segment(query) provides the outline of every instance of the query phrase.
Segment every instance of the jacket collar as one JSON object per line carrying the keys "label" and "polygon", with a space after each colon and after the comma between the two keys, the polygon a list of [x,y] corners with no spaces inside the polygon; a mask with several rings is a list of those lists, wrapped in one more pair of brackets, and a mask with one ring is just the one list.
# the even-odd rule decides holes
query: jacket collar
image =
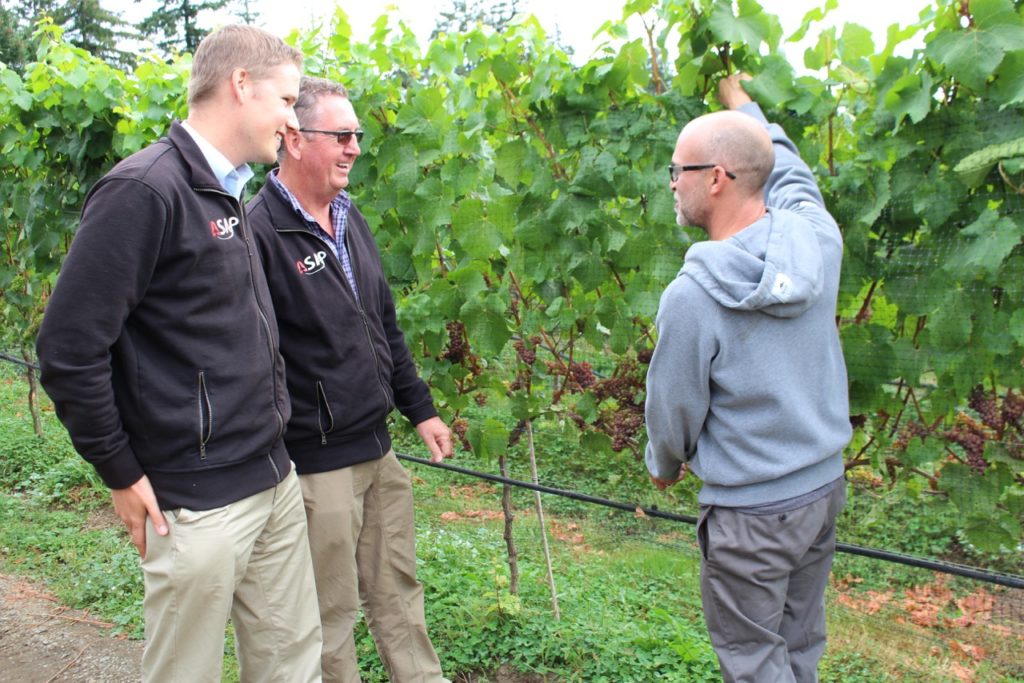
{"label": "jacket collar", "polygon": [[181,125],[178,121],[173,121],[167,136],[168,140],[179,152],[190,171],[190,185],[195,189],[209,189],[226,192],[220,182],[216,177],[201,150],[192,137]]}
{"label": "jacket collar", "polygon": [[302,218],[297,214],[287,199],[281,192],[268,178],[258,195],[263,198],[270,216],[273,228],[278,231],[289,231],[300,229],[313,232]]}

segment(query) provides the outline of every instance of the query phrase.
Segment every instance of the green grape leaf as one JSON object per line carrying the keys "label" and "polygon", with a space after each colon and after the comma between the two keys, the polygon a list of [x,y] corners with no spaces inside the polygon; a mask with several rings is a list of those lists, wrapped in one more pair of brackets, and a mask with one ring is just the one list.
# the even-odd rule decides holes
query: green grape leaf
{"label": "green grape leaf", "polygon": [[994,38],[990,31],[971,29],[966,31],[942,33],[926,47],[925,52],[928,56],[944,66],[951,74],[973,90],[982,91],[988,79],[1000,64],[1005,56],[1005,51]]}
{"label": "green grape leaf", "polygon": [[768,42],[771,34],[771,27],[769,15],[763,12],[751,13],[741,13],[741,17],[733,14],[731,3],[719,1],[715,3],[708,24],[717,42],[727,42],[748,46],[755,49],[763,42]]}
{"label": "green grape leaf", "polygon": [[452,221],[452,231],[458,241],[470,256],[477,259],[485,260],[495,255],[502,244],[503,240],[500,230],[483,215],[483,203],[480,199],[470,198],[460,202],[456,208]]}
{"label": "green grape leaf", "polygon": [[998,100],[1004,105],[1024,104],[1024,51],[1009,53],[1003,61],[995,74],[994,92],[998,95]]}
{"label": "green grape leaf", "polygon": [[987,514],[995,511],[999,495],[994,480],[972,471],[967,465],[960,463],[949,463],[942,468],[939,480],[939,488],[948,494],[952,503],[964,514]]}
{"label": "green grape leaf", "polygon": [[942,445],[929,440],[923,441],[918,438],[913,438],[909,442],[905,451],[900,455],[900,459],[907,467],[920,467],[941,458],[944,454]]}
{"label": "green grape leaf", "polygon": [[886,107],[896,118],[897,128],[904,118],[909,117],[913,123],[919,123],[928,115],[933,101],[932,94],[932,80],[929,74],[905,73],[885,92],[884,101]]}
{"label": "green grape leaf", "polygon": [[961,175],[965,183],[972,187],[976,187],[983,181],[994,166],[1001,160],[1024,155],[1024,136],[1011,141],[989,145],[968,155],[959,161],[954,168],[955,172]]}
{"label": "green grape leaf", "polygon": [[963,532],[968,542],[984,552],[993,553],[998,553],[1019,548],[1021,541],[1021,524],[1019,519],[1007,513],[997,513],[993,514],[977,514],[969,516],[963,528]]}
{"label": "green grape leaf", "polygon": [[943,266],[945,270],[958,279],[969,282],[981,275],[996,273],[1004,261],[1021,241],[1022,232],[1011,218],[999,216],[995,211],[986,211],[975,222],[961,231],[961,235],[971,240],[951,255]]}
{"label": "green grape leaf", "polygon": [[813,23],[820,22],[833,10],[838,6],[838,0],[827,0],[822,8],[813,8],[806,13],[801,20],[801,24],[798,28],[787,40],[787,42],[799,42],[804,38]]}
{"label": "green grape leaf", "polygon": [[844,25],[838,45],[838,56],[849,65],[871,55],[875,54],[875,47],[870,30],[854,23],[848,23]]}
{"label": "green grape leaf", "polygon": [[794,86],[794,74],[792,68],[784,58],[776,55],[771,55],[764,58],[764,70],[752,78],[753,79],[744,85],[751,96],[764,106],[773,107],[783,104],[797,97],[797,92]]}
{"label": "green grape leaf", "polygon": [[466,436],[473,450],[475,456],[482,459],[493,459],[505,453],[507,449],[509,430],[502,422],[493,417],[487,417],[483,419],[471,421]]}
{"label": "green grape leaf", "polygon": [[971,310],[963,304],[964,297],[955,291],[946,298],[944,302],[928,319],[927,326],[930,342],[940,349],[960,349],[964,347],[970,338],[972,327]]}
{"label": "green grape leaf", "polygon": [[498,296],[492,294],[482,298],[478,297],[467,300],[460,310],[460,318],[465,325],[473,350],[486,357],[493,357],[498,355],[511,337],[505,317],[505,306]]}
{"label": "green grape leaf", "polygon": [[1009,331],[1015,340],[1019,345],[1024,346],[1024,308],[1018,308],[1012,315],[1010,319]]}

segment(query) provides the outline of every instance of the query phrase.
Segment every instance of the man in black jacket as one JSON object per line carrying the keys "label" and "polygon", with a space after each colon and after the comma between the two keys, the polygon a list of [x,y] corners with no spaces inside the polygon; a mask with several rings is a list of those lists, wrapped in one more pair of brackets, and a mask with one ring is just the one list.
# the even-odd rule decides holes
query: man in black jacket
{"label": "man in black jacket", "polygon": [[251,240],[240,196],[251,162],[272,163],[287,128],[297,126],[292,108],[297,95],[302,54],[266,32],[247,26],[228,26],[204,39],[195,53],[189,84],[189,117],[171,126],[169,135],[119,163],[94,186],[86,200],[79,227],[47,309],[37,342],[43,383],[78,452],[93,465],[112,492],[113,504],[143,559],[146,638],[142,677],[160,683],[220,680],[226,621],[234,620],[242,681],[319,681],[320,629],[300,488],[281,438],[290,413],[269,291]]}
{"label": "man in black jacket", "polygon": [[352,632],[361,602],[379,653],[393,683],[437,683],[445,680],[426,630],[422,587],[415,577],[415,538],[412,492],[408,474],[394,456],[386,424],[387,415],[396,407],[415,427],[436,461],[452,454],[451,432],[437,415],[428,388],[419,377],[397,321],[395,308],[372,233],[345,191],[363,132],[344,87],[329,80],[303,78],[295,108],[301,129],[288,132],[279,156],[280,166],[248,207],[277,314],[293,409],[285,439],[297,467],[304,496],[324,635],[323,667],[324,681],[359,683]]}

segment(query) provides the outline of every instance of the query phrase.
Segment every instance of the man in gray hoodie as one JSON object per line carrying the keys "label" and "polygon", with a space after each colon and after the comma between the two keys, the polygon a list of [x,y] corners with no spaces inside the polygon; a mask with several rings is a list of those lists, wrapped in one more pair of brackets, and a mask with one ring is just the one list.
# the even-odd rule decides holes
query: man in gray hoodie
{"label": "man in gray hoodie", "polygon": [[780,126],[769,123],[734,75],[719,83],[719,98],[729,110],[698,117],[682,129],[669,168],[679,224],[705,228],[710,240],[689,247],[681,271],[662,296],[657,317],[658,342],[647,375],[646,419],[649,438],[645,460],[655,485],[662,489],[682,479],[685,465],[702,479],[698,538],[702,554],[701,585],[705,620],[726,681],[816,682],[817,664],[825,648],[824,592],[834,555],[836,518],[845,502],[843,451],[850,438],[847,377],[835,319],[842,250],[842,237],[820,194],[812,174]]}

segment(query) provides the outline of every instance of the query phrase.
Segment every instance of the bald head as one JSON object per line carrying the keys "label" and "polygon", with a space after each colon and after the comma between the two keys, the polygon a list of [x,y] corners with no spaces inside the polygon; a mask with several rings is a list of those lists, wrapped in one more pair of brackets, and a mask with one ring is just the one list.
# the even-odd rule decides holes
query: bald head
{"label": "bald head", "polygon": [[750,196],[761,194],[774,165],[774,153],[771,139],[761,123],[750,116],[736,111],[721,111],[704,115],[691,121],[683,128],[678,140],[677,149],[687,149],[688,163],[715,163],[736,175],[736,186]]}

